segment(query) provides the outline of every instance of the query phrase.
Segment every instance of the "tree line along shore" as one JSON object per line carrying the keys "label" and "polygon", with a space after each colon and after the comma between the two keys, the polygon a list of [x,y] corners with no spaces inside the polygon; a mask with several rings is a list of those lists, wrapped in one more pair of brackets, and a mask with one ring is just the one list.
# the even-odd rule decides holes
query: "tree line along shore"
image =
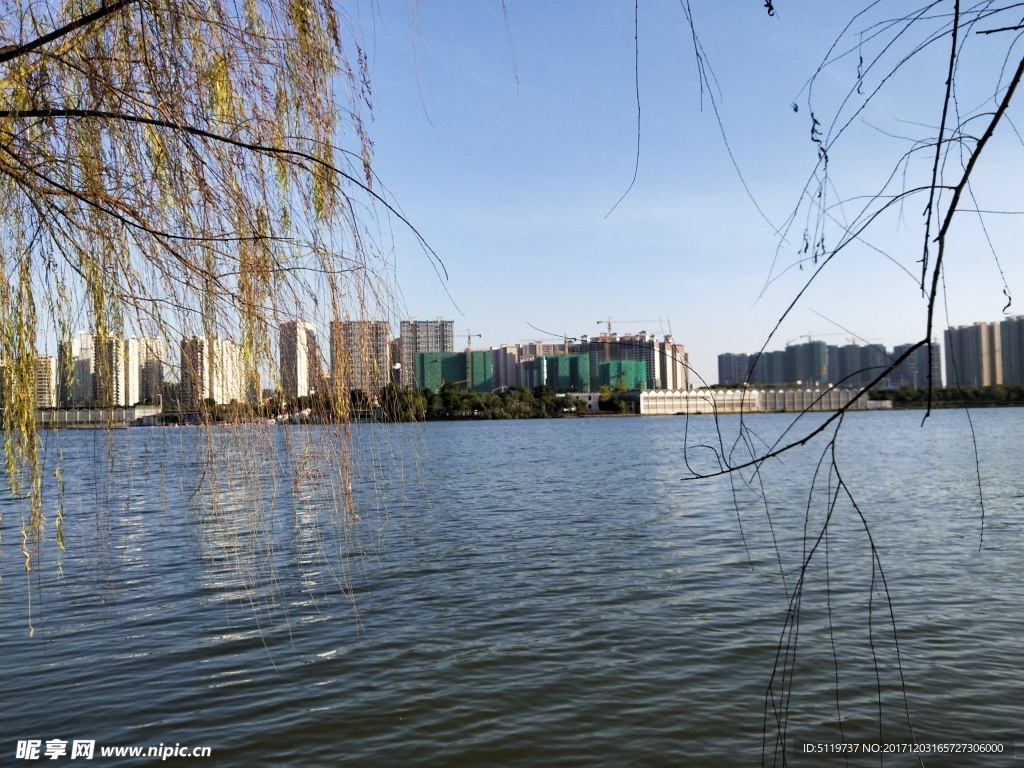
{"label": "tree line along shore", "polygon": [[[528,387],[516,386],[492,393],[481,393],[461,388],[456,384],[446,384],[436,391],[388,385],[374,399],[362,390],[351,391],[342,399],[328,393],[299,398],[293,402],[272,398],[258,405],[208,403],[198,408],[140,406],[116,409],[102,403],[71,411],[40,411],[40,427],[45,428],[76,428],[131,425],[154,426],[185,424],[274,421],[282,422],[344,423],[348,421],[403,422],[449,420],[532,419],[628,415],[634,411],[622,392],[604,386],[598,394],[597,409],[588,409],[588,402],[577,392],[561,392],[549,386]],[[867,395],[869,400],[885,404],[889,409],[1007,407],[1024,406],[1024,385],[997,385],[933,388],[872,389]],[[60,418],[57,413],[76,414]]]}

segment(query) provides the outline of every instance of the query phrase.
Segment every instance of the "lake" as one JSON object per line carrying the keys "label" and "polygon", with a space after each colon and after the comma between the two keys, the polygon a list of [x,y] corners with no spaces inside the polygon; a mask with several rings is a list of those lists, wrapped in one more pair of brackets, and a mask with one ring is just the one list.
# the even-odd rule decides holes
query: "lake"
{"label": "lake", "polygon": [[[66,740],[70,764],[73,740],[94,741],[99,765],[150,765],[154,759],[101,757],[100,747],[210,748],[210,757],[169,761],[218,766],[404,765],[517,766],[919,765],[910,753],[810,754],[843,741],[862,749],[898,749],[916,737],[928,766],[1024,766],[1024,681],[1024,408],[936,412],[921,426],[922,412],[855,412],[808,444],[738,473],[695,479],[821,424],[828,413],[792,425],[792,415],[725,417],[608,418],[351,427],[351,479],[336,475],[340,454],[323,427],[70,431],[43,435],[47,530],[38,568],[26,575],[20,530],[24,504],[3,491],[0,608],[0,764],[25,765],[25,742]],[[57,460],[61,459],[65,553],[55,547]],[[949,743],[999,751],[938,754]]]}

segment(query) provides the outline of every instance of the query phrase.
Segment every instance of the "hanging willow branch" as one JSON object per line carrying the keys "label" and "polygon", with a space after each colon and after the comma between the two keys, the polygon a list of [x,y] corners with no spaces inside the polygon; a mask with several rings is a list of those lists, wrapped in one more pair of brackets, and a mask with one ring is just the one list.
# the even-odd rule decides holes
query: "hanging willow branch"
{"label": "hanging willow branch", "polygon": [[21,529],[28,566],[44,529],[39,448],[34,414],[37,341],[56,328],[63,343],[77,327],[89,328],[101,345],[130,329],[176,339],[190,333],[239,339],[246,382],[274,365],[268,339],[281,320],[293,319],[315,307],[329,307],[330,316],[375,314],[388,306],[386,264],[367,244],[361,219],[377,209],[409,224],[378,189],[372,170],[373,146],[363,122],[374,110],[366,59],[353,21],[328,0],[52,0],[0,0],[0,356],[3,367],[3,430],[7,481],[13,493],[29,496],[31,512]]}

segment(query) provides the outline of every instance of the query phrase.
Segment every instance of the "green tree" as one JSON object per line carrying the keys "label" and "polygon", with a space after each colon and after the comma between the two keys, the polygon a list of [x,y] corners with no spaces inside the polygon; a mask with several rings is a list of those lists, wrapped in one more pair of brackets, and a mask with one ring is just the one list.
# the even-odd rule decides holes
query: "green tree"
{"label": "green tree", "polygon": [[509,388],[503,395],[503,404],[506,411],[511,418],[527,418],[533,416],[535,411],[536,400],[532,391],[522,386],[516,385]]}
{"label": "green tree", "polygon": [[438,394],[442,413],[448,416],[454,415],[462,409],[462,394],[460,389],[460,385],[453,383],[446,383],[440,387]]}
{"label": "green tree", "polygon": [[424,396],[428,390],[417,390],[389,383],[381,389],[379,399],[382,415],[385,421],[400,422],[420,421],[425,418],[429,410],[429,405]]}

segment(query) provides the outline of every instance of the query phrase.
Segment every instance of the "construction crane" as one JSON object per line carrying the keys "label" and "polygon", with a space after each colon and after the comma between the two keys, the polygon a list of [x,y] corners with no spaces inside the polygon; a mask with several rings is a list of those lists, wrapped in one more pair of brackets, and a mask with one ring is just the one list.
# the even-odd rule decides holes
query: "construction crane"
{"label": "construction crane", "polygon": [[467,328],[467,345],[465,351],[467,358],[467,381],[470,383],[466,386],[472,390],[473,372],[473,363],[471,341],[472,337],[481,337],[481,333],[474,334]]}
{"label": "construction crane", "polygon": [[806,343],[811,343],[814,339],[814,337],[819,337],[819,341],[823,337],[845,336],[845,333],[836,332],[832,333],[827,333],[803,334],[785,341],[785,346],[789,346],[800,339],[806,339]]}
{"label": "construction crane", "polygon": [[605,336],[605,361],[610,361],[610,349],[612,329],[613,322],[618,323],[661,323],[660,318],[656,320],[649,319],[631,320],[613,320],[610,315],[607,320],[601,320],[597,321],[598,325],[606,325],[607,329]]}

